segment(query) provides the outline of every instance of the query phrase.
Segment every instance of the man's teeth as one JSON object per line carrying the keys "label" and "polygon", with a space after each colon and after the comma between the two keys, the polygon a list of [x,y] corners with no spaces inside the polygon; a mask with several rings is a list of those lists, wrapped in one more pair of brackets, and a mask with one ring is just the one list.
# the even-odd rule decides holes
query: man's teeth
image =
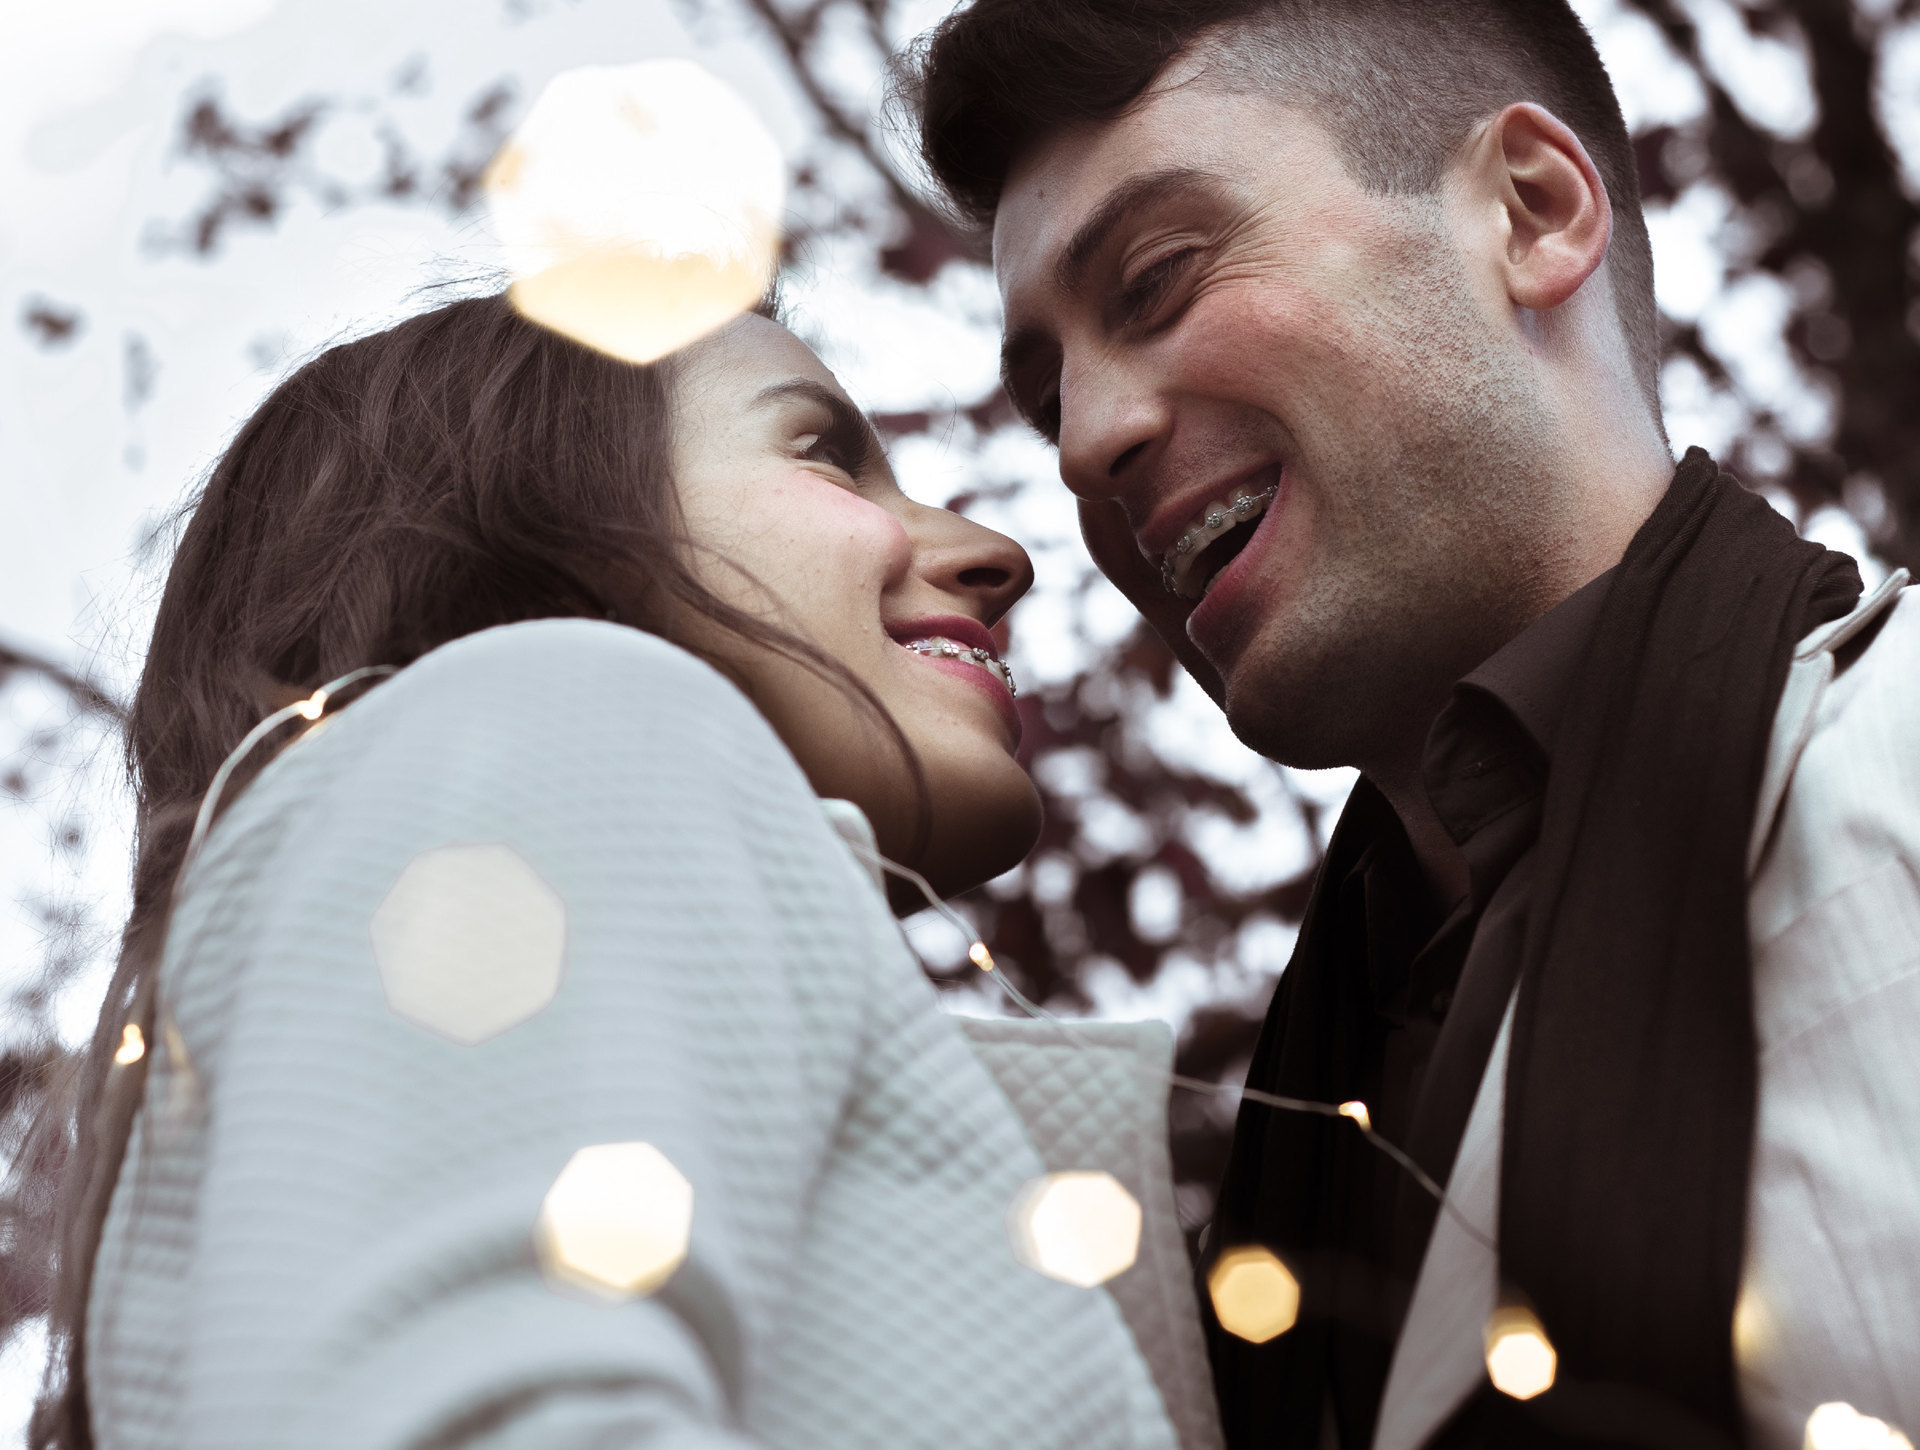
{"label": "man's teeth", "polygon": [[995,676],[1008,691],[1009,696],[1017,696],[1017,690],[1010,670],[1001,660],[985,649],[964,645],[947,638],[935,636],[904,641],[905,647],[922,655],[957,659],[984,669]]}
{"label": "man's teeth", "polygon": [[1265,511],[1277,494],[1277,485],[1259,491],[1238,486],[1226,500],[1209,503],[1162,557],[1162,580],[1169,592],[1181,598],[1198,599],[1204,596],[1218,569],[1202,583],[1192,577],[1198,559],[1210,544],[1235,527],[1256,517]]}

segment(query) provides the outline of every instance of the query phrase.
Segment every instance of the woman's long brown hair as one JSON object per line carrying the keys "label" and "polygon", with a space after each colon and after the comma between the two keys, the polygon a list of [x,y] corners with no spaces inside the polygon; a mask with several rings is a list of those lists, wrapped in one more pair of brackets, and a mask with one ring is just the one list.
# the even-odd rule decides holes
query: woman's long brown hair
{"label": "woman's long brown hair", "polygon": [[[65,1162],[49,1249],[54,1262],[48,1379],[28,1436],[32,1450],[91,1450],[84,1340],[94,1257],[142,1093],[146,1063],[115,1065],[126,1023],[141,1022],[151,1043],[154,993],[175,882],[198,804],[218,766],[264,713],[362,665],[404,666],[439,645],[490,626],[543,617],[617,618],[674,639],[676,621],[696,616],[811,668],[851,693],[898,749],[921,802],[921,840],[927,835],[926,786],[917,758],[880,702],[842,667],[799,638],[722,602],[695,577],[669,472],[672,364],[631,367],[523,321],[501,296],[455,301],[388,330],[327,350],[286,379],[241,429],[194,501],[171,567],[127,726],[126,753],[138,807],[132,902],[116,969],[89,1047],[63,1087],[52,1095],[16,1165]],[[229,787],[230,799],[270,752]]]}

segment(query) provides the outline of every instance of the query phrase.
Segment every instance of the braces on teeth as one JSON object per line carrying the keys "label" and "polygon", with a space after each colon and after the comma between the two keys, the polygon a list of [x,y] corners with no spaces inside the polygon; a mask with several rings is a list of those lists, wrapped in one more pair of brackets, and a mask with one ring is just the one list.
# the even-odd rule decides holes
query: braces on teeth
{"label": "braces on teeth", "polygon": [[1241,496],[1223,507],[1209,509],[1201,522],[1184,533],[1164,555],[1161,562],[1162,582],[1168,592],[1178,597],[1187,597],[1176,582],[1175,563],[1220,534],[1227,525],[1243,522],[1272,501],[1278,493],[1276,484],[1256,493]]}
{"label": "braces on teeth", "polygon": [[1017,697],[1017,689],[1009,667],[986,650],[978,647],[965,647],[945,639],[931,638],[911,641],[906,647],[919,654],[965,660],[986,668],[1001,680],[1011,697]]}

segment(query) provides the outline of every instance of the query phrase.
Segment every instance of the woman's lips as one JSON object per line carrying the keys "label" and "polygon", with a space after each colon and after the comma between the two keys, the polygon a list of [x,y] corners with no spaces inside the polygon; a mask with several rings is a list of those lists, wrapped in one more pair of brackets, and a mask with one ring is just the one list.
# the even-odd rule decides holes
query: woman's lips
{"label": "woman's lips", "polygon": [[917,639],[945,638],[972,648],[978,648],[999,659],[999,649],[989,628],[977,619],[960,615],[930,616],[885,624],[886,633],[897,642],[905,644]]}
{"label": "woman's lips", "polygon": [[907,653],[925,664],[961,681],[990,700],[994,704],[1009,735],[1011,745],[1017,748],[1022,734],[1022,723],[1012,695],[1006,685],[983,665],[964,659],[936,653],[923,653],[907,646],[913,638],[953,638],[945,636],[910,636],[908,641],[902,641]]}

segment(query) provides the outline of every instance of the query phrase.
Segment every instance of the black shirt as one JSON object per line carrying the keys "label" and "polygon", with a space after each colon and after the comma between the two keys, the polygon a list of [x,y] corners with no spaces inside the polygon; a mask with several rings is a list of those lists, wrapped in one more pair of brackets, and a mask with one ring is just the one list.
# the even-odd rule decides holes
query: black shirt
{"label": "black shirt", "polygon": [[[1248,1085],[1285,1093],[1364,1101],[1379,1133],[1404,1148],[1437,1182],[1445,1182],[1519,969],[1535,841],[1549,760],[1563,705],[1603,604],[1610,577],[1603,575],[1548,612],[1460,682],[1429,734],[1422,768],[1433,809],[1468,860],[1470,890],[1456,903],[1435,901],[1395,813],[1367,781],[1355,786],[1288,977],[1310,956],[1333,971],[1313,974],[1334,988],[1288,1004],[1274,1016],[1303,1018],[1291,1031],[1320,1033],[1314,1081],[1262,1081],[1263,1058],[1277,1057],[1286,1028],[1264,1036]],[[1303,1277],[1302,1335],[1284,1353],[1321,1357],[1327,1396],[1347,1448],[1370,1445],[1394,1345],[1437,1211],[1436,1202],[1407,1173],[1349,1133],[1317,1156],[1325,1211],[1308,1236],[1315,1240]],[[1299,1224],[1264,1232],[1259,1200],[1284,1190],[1284,1176],[1268,1168],[1249,1200],[1223,1207],[1239,1235],[1276,1240],[1283,1253]]]}

